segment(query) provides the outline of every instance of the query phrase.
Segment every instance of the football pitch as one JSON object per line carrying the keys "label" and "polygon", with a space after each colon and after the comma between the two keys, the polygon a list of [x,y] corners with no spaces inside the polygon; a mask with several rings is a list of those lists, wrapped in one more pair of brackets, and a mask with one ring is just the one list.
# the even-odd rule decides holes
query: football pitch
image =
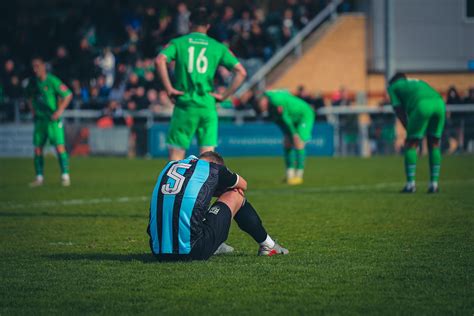
{"label": "football pitch", "polygon": [[441,177],[441,194],[426,195],[428,173],[427,158],[422,158],[418,165],[417,194],[399,195],[403,182],[403,157],[357,158],[309,158],[304,185],[292,188],[282,183],[283,163],[281,158],[229,158],[226,165],[248,179],[249,185],[248,198],[259,212],[270,235],[290,250],[289,256],[257,257],[257,245],[233,223],[228,241],[236,250],[232,254],[212,257],[208,262],[158,263],[150,256],[146,232],[149,198],[164,160],[133,160],[114,158],[72,158],[72,187],[60,188],[57,160],[46,158],[46,186],[32,189],[26,184],[33,179],[32,159],[0,159],[0,315],[27,314],[135,314],[282,314],[455,314],[474,315],[474,156],[453,156],[444,158]]}

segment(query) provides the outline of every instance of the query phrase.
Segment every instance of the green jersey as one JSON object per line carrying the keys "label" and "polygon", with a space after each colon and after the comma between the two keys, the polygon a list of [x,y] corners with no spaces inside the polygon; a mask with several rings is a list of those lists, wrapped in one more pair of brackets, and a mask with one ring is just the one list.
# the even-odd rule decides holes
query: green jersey
{"label": "green jersey", "polygon": [[51,74],[47,74],[46,78],[43,82],[38,78],[32,78],[29,83],[26,90],[27,97],[32,100],[32,104],[35,114],[35,120],[50,120],[51,116],[58,108],[58,97],[63,98],[68,96],[72,93],[67,86],[60,81],[62,80]]}
{"label": "green jersey", "polygon": [[297,125],[296,123],[307,119],[314,121],[314,111],[308,103],[285,90],[266,90],[265,95],[269,100],[269,112],[273,120],[275,120],[278,125],[284,126],[289,133],[293,134],[297,133]]}
{"label": "green jersey", "polygon": [[221,65],[231,70],[239,63],[238,59],[233,55],[227,47],[203,33],[195,32],[173,39],[166,48],[160,52],[167,57],[168,62],[175,60],[174,83],[174,87],[178,90],[183,91],[184,95],[177,97],[176,102],[176,106],[184,108],[189,106],[205,108],[215,108],[215,100],[209,93],[213,91],[213,83],[215,74],[219,65]]}
{"label": "green jersey", "polygon": [[391,84],[388,88],[388,93],[393,107],[402,106],[408,114],[412,112],[415,108],[419,106],[422,100],[426,100],[435,99],[435,100],[442,99],[436,90],[435,90],[425,82],[420,80],[414,79],[400,79]]}

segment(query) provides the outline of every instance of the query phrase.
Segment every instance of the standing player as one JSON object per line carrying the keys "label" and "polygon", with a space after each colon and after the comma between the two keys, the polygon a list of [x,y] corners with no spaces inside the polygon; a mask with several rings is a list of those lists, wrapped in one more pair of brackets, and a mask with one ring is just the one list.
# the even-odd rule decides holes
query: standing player
{"label": "standing player", "polygon": [[284,135],[284,148],[286,168],[286,182],[291,185],[298,185],[303,183],[303,178],[306,154],[305,149],[306,142],[311,140],[315,117],[314,111],[310,105],[301,99],[284,90],[267,90],[259,100],[259,105],[260,111],[269,113],[270,117],[280,128]]}
{"label": "standing player", "polygon": [[[210,16],[205,8],[199,8],[191,14],[192,31],[190,34],[173,39],[157,58],[157,67],[165,88],[169,96],[176,99],[167,139],[170,160],[180,160],[184,158],[186,149],[190,146],[192,138],[196,134],[201,153],[213,150],[217,144],[218,117],[216,107],[216,101],[226,100],[241,84],[247,75],[244,68],[226,46],[207,36],[209,25]],[[222,94],[213,93],[213,81],[219,64],[234,72],[234,78],[229,88]],[[175,61],[174,86],[171,84],[167,69],[167,62]]]}
{"label": "standing player", "polygon": [[34,58],[32,61],[32,66],[35,77],[30,80],[26,90],[29,105],[34,118],[34,127],[33,142],[35,147],[34,152],[34,163],[36,175],[36,180],[29,185],[34,187],[43,185],[44,181],[43,169],[44,165],[43,148],[48,140],[55,148],[57,153],[61,171],[61,182],[63,186],[69,186],[70,182],[68,158],[65,148],[65,138],[61,116],[63,112],[69,104],[72,98],[72,94],[68,87],[64,84],[54,75],[47,73],[44,61],[40,58]]}
{"label": "standing player", "polygon": [[407,183],[401,192],[408,193],[412,193],[416,191],[415,181],[417,157],[417,149],[422,139],[427,133],[429,152],[430,176],[431,181],[429,186],[428,193],[437,193],[439,190],[438,182],[440,171],[441,158],[440,141],[443,132],[445,121],[445,104],[441,96],[431,87],[424,81],[413,79],[407,79],[404,73],[396,73],[389,82],[388,93],[395,112],[407,132],[407,136],[405,144],[405,168]]}
{"label": "standing player", "polygon": [[[150,206],[150,217],[147,231],[150,237],[149,243],[152,253],[160,260],[207,260],[227,238],[232,218],[234,218],[240,228],[254,238],[256,242],[260,244],[258,255],[265,256],[270,256],[278,254],[288,254],[288,250],[282,247],[269,236],[262,224],[261,220],[253,207],[244,197],[244,192],[247,188],[247,182],[241,177],[225,167],[223,158],[215,152],[206,152],[201,154],[199,158],[192,156],[180,161],[171,161],[161,172],[154,188]],[[217,201],[209,208],[210,203],[213,196],[218,197]]]}

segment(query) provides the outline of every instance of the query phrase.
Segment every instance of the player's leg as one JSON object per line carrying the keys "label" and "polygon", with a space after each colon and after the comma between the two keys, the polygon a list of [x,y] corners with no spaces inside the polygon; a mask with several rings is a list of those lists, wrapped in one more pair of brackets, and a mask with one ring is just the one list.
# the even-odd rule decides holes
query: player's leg
{"label": "player's leg", "polygon": [[305,144],[312,139],[312,132],[314,124],[314,114],[312,111],[302,119],[297,126],[297,132],[300,138],[300,141],[294,145],[296,152],[296,178],[300,180],[299,183],[302,183],[303,179],[305,165],[306,155]]}
{"label": "player's leg", "polygon": [[200,154],[209,151],[213,151],[217,145],[218,139],[218,115],[217,111],[201,110],[199,114],[199,121],[198,126],[196,132],[196,137],[198,142]]}
{"label": "player's leg", "polygon": [[168,146],[169,150],[169,160],[180,160],[184,159],[186,149],[188,149],[191,143],[192,138],[196,130],[197,124],[197,120],[194,115],[192,110],[186,109],[186,110],[179,107],[175,107],[173,113],[171,120],[166,142]]}
{"label": "player's leg", "polygon": [[62,121],[57,121],[53,122],[50,122],[48,128],[48,137],[50,140],[51,144],[55,146],[56,151],[59,164],[61,172],[61,182],[63,186],[70,186],[69,163],[68,155],[66,151],[65,144],[65,137],[63,125]]}
{"label": "player's leg", "polygon": [[46,142],[47,138],[47,123],[38,121],[39,122],[35,122],[33,135],[34,153],[34,165],[36,177],[34,181],[30,183],[31,187],[41,186],[44,182],[44,161],[43,148]]}
{"label": "player's leg", "polygon": [[228,236],[232,218],[241,206],[244,200],[243,196],[236,190],[233,190],[223,193],[218,199],[208,210],[202,223],[202,237],[195,245],[191,251],[191,258],[195,260],[206,260],[216,252],[220,245],[224,243]]}
{"label": "player's leg", "polygon": [[444,129],[445,121],[445,117],[444,102],[439,99],[435,107],[436,109],[433,114],[429,122],[427,131],[428,137],[429,160],[430,168],[430,183],[428,193],[435,193],[439,192],[439,187],[438,183],[439,179],[441,163],[441,155],[440,140]]}
{"label": "player's leg", "polygon": [[293,145],[289,134],[284,134],[284,138],[283,142],[284,148],[284,156],[286,171],[286,176],[285,180],[288,184],[295,177],[296,163],[296,150]]}
{"label": "player's leg", "polygon": [[271,256],[277,254],[287,254],[290,252],[288,250],[282,247],[272,239],[265,229],[259,216],[249,201],[245,200],[240,208],[235,215],[234,218],[240,229],[248,234],[260,245],[258,255],[265,256]]}
{"label": "player's leg", "polygon": [[417,157],[417,153],[418,147],[425,134],[428,122],[427,115],[423,110],[419,107],[411,113],[410,113],[408,117],[407,132],[407,138],[405,142],[404,155],[405,168],[406,180],[406,184],[402,191],[404,193],[414,193],[416,190],[416,177]]}

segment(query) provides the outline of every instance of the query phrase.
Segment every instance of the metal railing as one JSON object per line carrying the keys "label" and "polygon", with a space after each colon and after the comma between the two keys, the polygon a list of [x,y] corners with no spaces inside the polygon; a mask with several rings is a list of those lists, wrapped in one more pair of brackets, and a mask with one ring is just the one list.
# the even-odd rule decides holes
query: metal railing
{"label": "metal railing", "polygon": [[335,18],[338,6],[344,1],[340,0],[333,0],[301,30],[266,62],[253,76],[240,87],[236,93],[236,96],[239,97],[259,83],[259,88],[263,91],[265,84],[265,77],[289,54],[294,51],[297,56],[302,56],[302,44],[303,40],[319,26],[323,22],[329,17]]}

